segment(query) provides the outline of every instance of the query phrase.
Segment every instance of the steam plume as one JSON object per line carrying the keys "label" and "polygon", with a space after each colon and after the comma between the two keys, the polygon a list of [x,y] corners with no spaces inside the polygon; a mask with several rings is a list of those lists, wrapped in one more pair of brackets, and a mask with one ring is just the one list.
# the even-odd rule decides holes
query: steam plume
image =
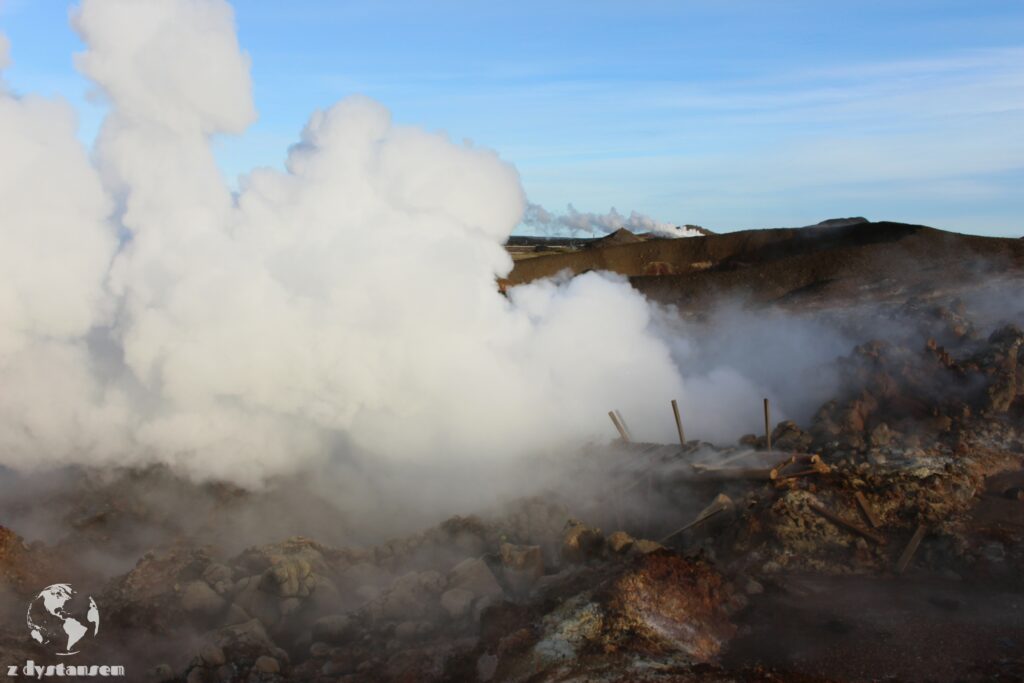
{"label": "steam plume", "polygon": [[701,232],[685,226],[680,226],[656,220],[646,215],[632,210],[628,216],[621,215],[613,206],[606,215],[578,211],[572,204],[568,205],[566,214],[555,215],[539,204],[528,204],[523,219],[523,224],[544,235],[568,234],[574,236],[580,233],[602,235],[623,228],[635,233],[650,233],[667,237],[686,237],[701,236]]}
{"label": "steam plume", "polygon": [[0,200],[5,208],[0,285],[0,463],[21,468],[69,462],[167,463],[198,478],[222,477],[251,485],[354,447],[401,458],[499,458],[607,433],[604,414],[611,406],[624,410],[639,436],[670,435],[663,408],[682,388],[667,345],[652,331],[652,314],[645,300],[620,279],[591,273],[567,283],[539,282],[500,296],[494,281],[512,268],[502,244],[523,215],[524,199],[516,170],[488,150],[454,144],[443,136],[393,124],[384,106],[357,96],[313,114],[287,158],[286,172],[258,168],[244,178],[237,199],[230,193],[211,154],[210,136],[241,133],[254,118],[247,56],[237,47],[232,10],[223,0],[84,0],[72,20],[88,48],[75,63],[110,102],[91,163],[74,134],[74,114],[64,102],[0,94]]}

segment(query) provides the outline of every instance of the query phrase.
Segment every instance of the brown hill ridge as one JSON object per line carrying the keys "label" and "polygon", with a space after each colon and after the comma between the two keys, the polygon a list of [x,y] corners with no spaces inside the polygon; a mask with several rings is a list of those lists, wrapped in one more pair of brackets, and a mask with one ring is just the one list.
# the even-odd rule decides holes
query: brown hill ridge
{"label": "brown hill ridge", "polygon": [[1016,239],[964,235],[918,225],[850,218],[829,220],[811,227],[743,231],[682,239],[657,239],[596,244],[592,248],[542,255],[518,261],[503,286],[513,286],[568,270],[575,276],[592,270],[610,271],[629,277],[634,287],[659,302],[697,308],[716,296],[738,296],[750,301],[800,305],[841,305],[868,297],[875,300],[894,300],[930,295],[956,287],[968,287],[1001,276],[1024,276],[1024,243]]}

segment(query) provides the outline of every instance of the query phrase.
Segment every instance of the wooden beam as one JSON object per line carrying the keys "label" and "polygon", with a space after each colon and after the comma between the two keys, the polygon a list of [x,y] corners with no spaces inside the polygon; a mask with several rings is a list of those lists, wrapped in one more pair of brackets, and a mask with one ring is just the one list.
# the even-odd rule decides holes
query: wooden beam
{"label": "wooden beam", "polygon": [[808,502],[808,507],[812,510],[839,527],[870,540],[880,545],[885,545],[887,541],[885,537],[870,530],[864,528],[839,516],[821,505],[813,502]]}
{"label": "wooden beam", "polygon": [[771,451],[772,449],[770,419],[770,404],[768,398],[764,398],[764,422],[765,428],[766,450]]}
{"label": "wooden beam", "polygon": [[864,495],[858,490],[854,495],[856,501],[863,515],[870,526],[877,529],[881,527],[881,524],[876,515],[872,507]]}

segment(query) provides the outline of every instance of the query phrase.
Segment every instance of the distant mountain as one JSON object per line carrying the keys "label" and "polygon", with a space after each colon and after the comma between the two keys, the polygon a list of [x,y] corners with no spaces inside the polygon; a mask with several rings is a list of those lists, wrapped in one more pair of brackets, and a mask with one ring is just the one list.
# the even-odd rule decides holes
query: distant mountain
{"label": "distant mountain", "polygon": [[584,247],[588,249],[603,248],[626,244],[632,244],[645,241],[643,237],[639,236],[624,228],[619,229],[602,237],[589,241]]}
{"label": "distant mountain", "polygon": [[833,218],[824,220],[814,225],[804,227],[842,227],[871,222],[863,217],[849,217],[847,218]]}

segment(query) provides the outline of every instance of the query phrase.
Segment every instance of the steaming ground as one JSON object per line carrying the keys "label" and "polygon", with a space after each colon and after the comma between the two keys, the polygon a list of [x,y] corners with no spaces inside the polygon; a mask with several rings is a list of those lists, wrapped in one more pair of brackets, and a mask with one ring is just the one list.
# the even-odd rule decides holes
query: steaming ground
{"label": "steaming ground", "polygon": [[[0,472],[0,519],[30,541],[70,546],[86,556],[99,577],[109,577],[128,570],[147,550],[183,541],[217,546],[227,553],[293,536],[309,537],[334,546],[366,546],[412,534],[455,515],[492,514],[516,500],[538,496],[612,525],[623,521],[605,519],[606,495],[645,468],[631,455],[602,449],[616,431],[602,412],[602,433],[592,441],[522,452],[514,459],[493,458],[484,450],[475,458],[394,459],[348,444],[317,460],[293,463],[288,472],[262,479],[258,487],[247,486],[247,477],[198,481],[187,471],[165,463],[143,464],[130,460],[115,465],[79,464],[21,470],[6,468]],[[801,315],[778,308],[749,308],[730,300],[703,313],[699,319],[682,319],[674,309],[656,309],[652,324],[659,336],[671,340],[670,353],[688,388],[680,401],[688,438],[727,447],[743,435],[763,432],[762,395],[773,400],[773,424],[787,420],[809,425],[824,404],[848,390],[840,377],[844,359],[856,345],[876,338],[916,349],[940,333],[927,324],[928,316],[865,303],[828,314]],[[975,289],[972,301],[982,327],[972,333],[982,337],[1010,321],[1024,327],[1024,316],[1010,311],[1015,289]],[[665,532],[694,515],[706,502],[702,496],[684,491],[665,506],[645,504],[635,512]],[[646,416],[666,424],[675,438],[671,412],[666,401]],[[622,409],[630,428],[642,416]],[[672,465],[658,466],[659,477],[673,477]],[[710,451],[700,458],[711,464],[723,455]]]}
{"label": "steaming ground", "polygon": [[[36,587],[74,575],[76,587],[99,597],[106,631],[89,656],[117,659],[139,676],[168,681],[296,681],[625,679],[648,670],[647,680],[865,680],[1014,680],[1021,670],[1020,566],[1024,568],[1020,444],[1024,335],[994,301],[1011,290],[989,289],[977,317],[942,305],[841,307],[841,318],[803,318],[781,309],[748,310],[733,302],[686,321],[661,310],[657,322],[693,343],[672,349],[682,373],[721,367],[775,396],[796,416],[823,391],[825,399],[805,422],[777,424],[773,453],[751,434],[739,443],[588,445],[509,461],[443,462],[397,461],[352,449],[315,467],[272,478],[255,490],[223,482],[197,482],[167,466],[81,467],[0,475],[0,639],[2,664],[47,656],[23,635],[24,605]],[[770,480],[701,478],[700,467],[774,466],[784,453],[819,452],[827,471]],[[738,403],[717,418],[759,432],[760,404],[724,381],[707,384]],[[861,528],[853,493],[865,494],[880,520],[868,538],[823,518],[808,505],[822,505]],[[929,530],[909,570],[897,580],[893,567],[918,524]],[[716,518],[683,532],[705,507],[724,501]],[[685,409],[687,425],[699,432],[699,406]],[[658,417],[671,423],[667,404]]]}

